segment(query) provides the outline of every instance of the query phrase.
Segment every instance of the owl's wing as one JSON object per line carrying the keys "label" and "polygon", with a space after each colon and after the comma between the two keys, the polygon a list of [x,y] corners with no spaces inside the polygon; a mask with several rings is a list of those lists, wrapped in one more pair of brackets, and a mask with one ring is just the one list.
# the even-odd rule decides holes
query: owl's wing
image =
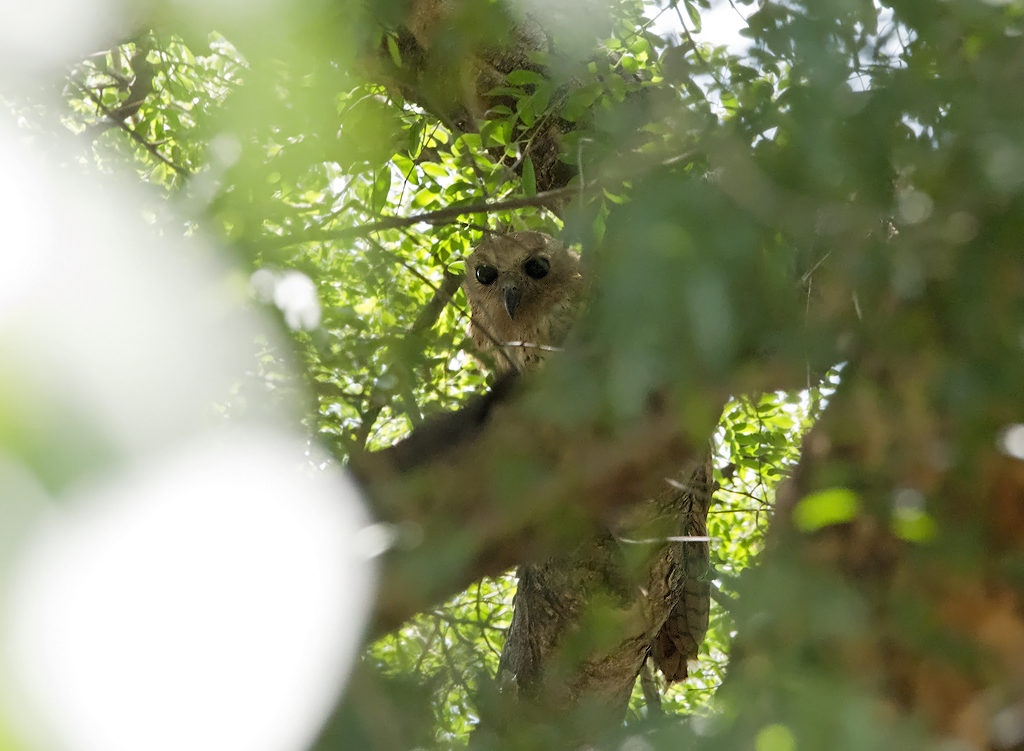
{"label": "owl's wing", "polygon": [[[688,675],[688,662],[696,658],[708,628],[710,607],[710,554],[708,542],[677,542],[675,561],[681,572],[677,601],[653,643],[651,655],[655,665],[661,670],[669,683],[685,679]],[[714,488],[713,467],[709,459],[692,474],[673,504],[680,515],[680,531],[684,536],[707,536],[707,515]]]}

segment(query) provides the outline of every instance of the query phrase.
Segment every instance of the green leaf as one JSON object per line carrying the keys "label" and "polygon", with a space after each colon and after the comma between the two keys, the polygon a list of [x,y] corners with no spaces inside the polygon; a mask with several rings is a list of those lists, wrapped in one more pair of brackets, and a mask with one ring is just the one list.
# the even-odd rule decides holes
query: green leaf
{"label": "green leaf", "polygon": [[367,299],[352,307],[354,311],[361,316],[369,316],[377,309],[377,298],[367,298]]}
{"label": "green leaf", "polygon": [[899,537],[910,542],[922,543],[933,539],[938,532],[938,526],[934,518],[922,510],[906,508],[897,508],[891,521],[892,530]]}
{"label": "green leaf", "polygon": [[797,503],[793,511],[793,520],[798,529],[805,532],[812,532],[827,526],[851,521],[858,516],[860,509],[860,500],[858,495],[850,489],[838,487],[824,490],[806,496]]}
{"label": "green leaf", "polygon": [[617,102],[624,102],[626,91],[626,85],[624,80],[618,75],[612,75],[607,78],[608,89],[613,99]]}
{"label": "green leaf", "polygon": [[386,205],[391,185],[391,169],[386,165],[378,171],[374,178],[373,189],[371,195],[371,205],[374,210],[379,210]]}
{"label": "green leaf", "polygon": [[546,111],[550,103],[551,98],[554,92],[554,87],[547,83],[538,87],[532,96],[534,112],[541,113]]}
{"label": "green leaf", "polygon": [[532,126],[535,121],[534,101],[532,97],[528,97],[519,100],[516,105],[517,112],[520,119],[526,127]]}
{"label": "green leaf", "polygon": [[756,751],[796,751],[796,742],[790,729],[784,725],[778,724],[772,724],[764,727],[757,733],[754,746]]}
{"label": "green leaf", "polygon": [[686,0],[685,5],[689,17],[694,26],[693,32],[699,33],[702,29],[700,12],[696,6],[689,0]]}
{"label": "green leaf", "polygon": [[528,155],[524,158],[522,172],[522,179],[524,192],[526,196],[533,196],[537,193],[535,169],[532,159]]}
{"label": "green leaf", "polygon": [[535,84],[540,84],[546,80],[544,76],[536,71],[524,70],[515,70],[510,72],[506,76],[507,81],[514,85],[519,86]]}
{"label": "green leaf", "polygon": [[498,97],[503,96],[520,97],[524,94],[521,88],[505,86],[499,86],[488,90],[487,95],[490,97]]}
{"label": "green leaf", "polygon": [[429,188],[422,188],[413,196],[413,203],[420,207],[424,207],[435,202],[438,198],[438,194]]}
{"label": "green leaf", "polygon": [[496,120],[488,120],[481,126],[479,134],[482,146],[486,148],[496,145],[505,145],[507,141],[502,125],[504,121]]}
{"label": "green leaf", "polygon": [[416,183],[415,174],[415,166],[412,160],[405,156],[400,154],[393,155],[392,161],[399,171],[404,177],[412,182]]}
{"label": "green leaf", "polygon": [[392,34],[386,34],[386,40],[387,48],[392,61],[396,67],[401,68],[402,66],[401,54],[397,44],[396,37]]}
{"label": "green leaf", "polygon": [[439,164],[431,162],[421,162],[420,166],[424,173],[433,177],[440,178],[449,177],[450,175],[449,171]]}
{"label": "green leaf", "polygon": [[591,83],[572,92],[567,98],[562,108],[561,115],[564,119],[571,121],[576,121],[589,109],[602,93],[602,87],[596,83]]}

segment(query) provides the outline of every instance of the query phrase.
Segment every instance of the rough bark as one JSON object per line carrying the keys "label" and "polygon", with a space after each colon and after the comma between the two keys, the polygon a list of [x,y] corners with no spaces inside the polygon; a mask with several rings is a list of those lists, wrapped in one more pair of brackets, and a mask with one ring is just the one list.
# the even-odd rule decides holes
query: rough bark
{"label": "rough bark", "polygon": [[[418,103],[456,132],[477,132],[498,106],[515,108],[515,99],[499,89],[509,86],[506,75],[519,69],[547,74],[535,60],[538,53],[552,52],[543,23],[528,14],[518,14],[503,5],[477,3],[473,0],[413,0],[404,16],[391,22],[393,49],[384,44],[374,59],[370,78],[383,81],[406,99]],[[520,175],[527,156],[534,166],[537,192],[562,189],[576,173],[576,168],[559,158],[563,135],[576,128],[576,124],[558,117],[557,106],[518,135],[526,145],[518,159],[498,154],[494,155]],[[574,86],[570,80],[561,84],[559,97],[568,93]]]}
{"label": "rough bark", "polygon": [[569,554],[519,566],[513,618],[500,660],[498,682],[503,699],[483,721],[474,742],[484,748],[498,735],[535,733],[537,725],[550,727],[557,718],[562,734],[555,742],[572,746],[588,742],[622,721],[635,681],[649,656],[671,681],[686,678],[686,661],[695,657],[708,625],[709,566],[707,541],[664,541],[675,536],[706,534],[706,519],[713,492],[713,467],[708,455],[693,470],[682,473],[654,498],[627,511],[615,528],[581,543]]}
{"label": "rough bark", "polygon": [[[540,417],[529,404],[544,381],[527,376],[520,387],[503,383],[500,392],[426,427],[394,449],[363,457],[353,464],[378,517],[402,530],[415,530],[384,558],[384,569],[371,632],[380,634],[397,627],[409,617],[486,575],[497,575],[525,561],[542,560],[605,527],[625,509],[656,496],[683,463],[696,461],[705,452],[692,444],[670,405],[662,401],[634,421],[612,432],[595,422],[570,425]],[[521,469],[515,499],[495,479],[511,455]],[[437,577],[433,563],[448,550],[458,563],[443,577]],[[578,504],[565,504],[567,498],[582,499]],[[714,396],[724,405],[725,395]]]}
{"label": "rough bark", "polygon": [[[586,705],[599,707],[602,723],[621,717],[640,669],[653,650],[654,661],[670,681],[687,677],[687,661],[695,657],[708,626],[707,542],[660,544],[626,564],[620,542],[602,533],[580,544],[569,554],[531,564],[538,548],[526,545],[502,560],[521,563],[513,620],[502,655],[499,683],[511,686],[549,721],[559,712]],[[496,106],[515,106],[510,96],[493,90],[507,85],[506,75],[515,70],[543,71],[534,61],[536,51],[549,51],[542,27],[531,17],[507,18],[504,33],[488,29],[489,37],[466,41],[455,54],[445,31],[466,17],[466,4],[454,1],[416,0],[395,30],[400,65],[391,51],[381,50],[379,75],[407,98],[419,103],[456,131],[476,131]],[[660,536],[705,535],[712,467],[705,460],[695,472],[682,475],[685,491],[674,488],[661,492],[656,503]],[[576,125],[558,118],[556,106],[553,117],[543,116],[525,135],[526,149],[518,161],[505,160],[520,173],[526,157],[533,163],[538,191],[558,190],[566,185],[576,171],[560,159],[562,135]],[[580,641],[581,619],[592,615],[603,603],[604,617],[618,621],[611,631],[613,644],[586,644]],[[434,431],[451,435],[463,430],[448,419]],[[634,494],[617,499],[626,507],[644,496]],[[498,712],[519,711],[521,702],[513,700]],[[412,442],[399,449],[395,458],[415,452]],[[551,521],[533,520],[538,527],[547,527]],[[438,445],[429,437],[417,445]],[[478,409],[488,409],[489,402],[481,402]],[[564,202],[551,206],[557,213]],[[663,471],[652,478],[673,474]],[[498,718],[490,729],[502,725]]]}

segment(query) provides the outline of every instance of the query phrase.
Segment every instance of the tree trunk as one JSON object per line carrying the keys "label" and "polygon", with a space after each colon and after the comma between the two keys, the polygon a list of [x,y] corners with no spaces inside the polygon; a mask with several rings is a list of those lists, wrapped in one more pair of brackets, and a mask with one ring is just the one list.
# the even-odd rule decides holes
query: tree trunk
{"label": "tree trunk", "polygon": [[550,744],[574,746],[589,741],[622,721],[633,687],[646,659],[652,657],[670,681],[686,678],[686,661],[694,658],[707,630],[710,584],[707,540],[664,541],[669,538],[706,536],[706,520],[714,489],[713,470],[709,455],[694,471],[684,472],[660,496],[633,510],[616,531],[582,543],[568,556],[521,565],[512,621],[500,660],[498,682],[502,701],[493,704],[474,740],[479,747],[487,747],[494,735],[536,737],[541,726]]}
{"label": "tree trunk", "polygon": [[[538,563],[521,563],[513,617],[501,658],[497,683],[502,696],[490,704],[473,742],[486,748],[492,735],[536,734],[540,725],[555,733],[554,720],[569,734],[548,739],[553,744],[578,743],[621,721],[638,675],[649,656],[670,682],[687,678],[687,662],[695,658],[707,630],[709,606],[709,553],[707,540],[665,543],[666,537],[706,536],[706,520],[713,489],[713,468],[708,454],[696,469],[681,473],[675,484],[637,510],[615,532],[582,542],[572,553]],[[383,45],[376,60],[375,76],[431,112],[455,132],[477,132],[496,106],[515,107],[515,99],[494,89],[508,86],[506,75],[516,69],[545,73],[534,61],[537,51],[549,52],[543,26],[527,14],[515,18],[498,4],[481,11],[480,4],[446,0],[414,0],[403,18],[393,25],[395,50]],[[576,170],[559,159],[561,139],[576,124],[556,117],[543,117],[518,136],[528,145],[518,161],[499,156],[520,173],[527,156],[533,164],[538,192],[565,187]]]}
{"label": "tree trunk", "polygon": [[[516,99],[509,95],[507,75],[513,71],[526,70],[548,75],[535,61],[537,53],[551,52],[542,23],[533,17],[494,3],[479,3],[474,0],[414,0],[403,18],[391,23],[393,47],[383,44],[372,62],[371,79],[383,81],[406,98],[424,107],[455,132],[478,132],[498,107],[516,108]],[[576,128],[576,124],[557,117],[539,117],[516,136],[527,145],[516,159],[497,152],[493,156],[521,174],[527,157],[532,164],[538,193],[565,187],[577,170],[559,158],[563,135]],[[565,81],[553,101],[557,101],[573,88],[572,81]]]}

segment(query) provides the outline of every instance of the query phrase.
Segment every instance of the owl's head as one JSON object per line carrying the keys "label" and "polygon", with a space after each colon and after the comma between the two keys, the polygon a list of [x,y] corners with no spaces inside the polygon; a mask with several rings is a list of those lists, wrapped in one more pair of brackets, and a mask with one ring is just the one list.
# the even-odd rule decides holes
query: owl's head
{"label": "owl's head", "polygon": [[483,313],[492,325],[504,330],[520,326],[529,327],[547,317],[570,301],[579,278],[579,258],[576,253],[547,234],[533,231],[522,231],[486,237],[467,258],[465,288],[474,316]]}

